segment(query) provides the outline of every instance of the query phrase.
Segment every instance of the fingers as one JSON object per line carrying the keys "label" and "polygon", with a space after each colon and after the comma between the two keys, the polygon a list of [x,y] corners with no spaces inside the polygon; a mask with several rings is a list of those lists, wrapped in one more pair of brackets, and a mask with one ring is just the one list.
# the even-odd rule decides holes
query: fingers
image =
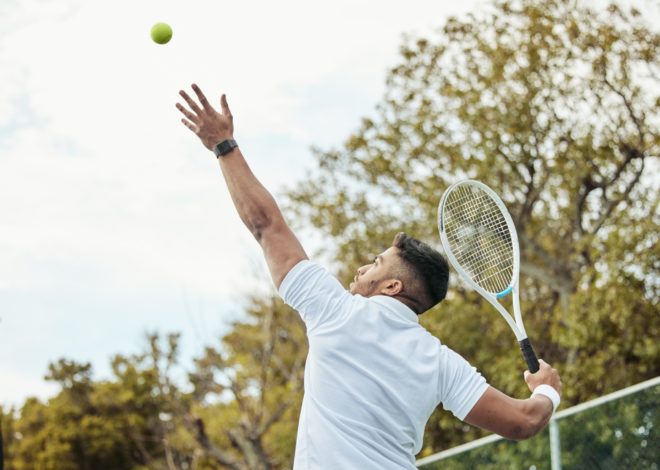
{"label": "fingers", "polygon": [[[537,374],[543,370],[549,368],[550,366],[543,360],[539,358],[538,360],[539,364],[539,370],[534,374]],[[527,381],[530,375],[534,375],[528,370],[525,370],[523,374],[524,380]]]}
{"label": "fingers", "polygon": [[198,118],[199,117],[188,110],[182,105],[180,103],[176,103],[176,107],[189,121],[197,123]]}
{"label": "fingers", "polygon": [[230,117],[232,116],[227,102],[226,95],[222,93],[221,100],[221,105],[222,113],[227,116]]}
{"label": "fingers", "polygon": [[199,116],[199,115],[203,114],[202,111],[192,98],[185,92],[185,91],[181,90],[179,92],[180,96],[184,99],[192,111]]}
{"label": "fingers", "polygon": [[179,90],[179,94],[188,106],[176,102],[176,107],[183,115],[181,122],[200,138],[205,146],[209,147],[211,141],[216,142],[220,141],[223,136],[232,135],[233,131],[233,119],[227,103],[226,97],[223,93],[221,99],[222,113],[218,113],[209,103],[207,98],[197,84],[192,84],[192,88],[196,96],[197,101],[193,99],[183,90]]}
{"label": "fingers", "polygon": [[213,107],[210,105],[207,99],[204,94],[198,86],[197,84],[192,84],[192,87],[204,109],[208,112],[210,111],[214,111]]}
{"label": "fingers", "polygon": [[191,122],[184,118],[183,119],[182,117],[181,122],[194,133],[197,134],[199,130],[199,128],[192,122]]}

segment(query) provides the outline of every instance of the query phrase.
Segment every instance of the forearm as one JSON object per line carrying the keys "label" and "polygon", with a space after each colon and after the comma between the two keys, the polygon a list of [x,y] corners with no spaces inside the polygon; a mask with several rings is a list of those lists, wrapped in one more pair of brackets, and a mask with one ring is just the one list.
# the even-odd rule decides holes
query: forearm
{"label": "forearm", "polygon": [[523,400],[518,400],[512,399],[513,403],[512,408],[508,414],[508,419],[501,420],[496,426],[500,425],[500,429],[496,432],[509,439],[518,440],[527,439],[535,435],[544,428],[552,415],[552,404],[549,399],[542,397],[533,397]]}
{"label": "forearm", "polygon": [[492,431],[509,439],[519,440],[531,437],[539,432],[547,423],[552,415],[553,407],[551,401],[545,396],[536,396],[522,400],[512,398],[494,388],[490,387],[476,404],[464,420],[473,425]]}
{"label": "forearm", "polygon": [[559,403],[559,397],[562,387],[561,381],[557,371],[544,361],[539,359],[540,370],[534,374],[525,371],[525,380],[533,393],[530,398],[523,400],[514,399],[492,387],[487,389],[465,418],[465,421],[476,426],[495,432],[507,438],[518,440],[532,437],[545,427]]}
{"label": "forearm", "polygon": [[[238,148],[233,149],[219,157],[219,162],[232,199],[241,219],[259,241],[263,230],[282,218],[281,213],[275,201],[271,195],[256,178],[250,169]],[[175,105],[183,115],[182,123],[197,135],[207,149],[214,150],[219,143],[233,138],[233,117],[230,111],[225,94],[221,96],[221,112],[217,112],[210,104],[206,97],[195,83],[192,87],[199,100],[199,106],[183,89],[178,92],[189,106],[189,110],[179,103]]]}
{"label": "forearm", "polygon": [[182,123],[198,137],[206,148],[220,154],[219,163],[233,202],[241,219],[262,247],[275,286],[279,288],[284,278],[293,267],[307,256],[300,242],[285,222],[281,212],[274,198],[257,179],[250,169],[239,148],[228,149],[228,139],[233,139],[233,117],[224,94],[220,98],[221,112],[215,110],[199,87],[193,83],[192,87],[199,100],[199,105],[183,90],[179,91],[180,96],[186,101],[188,108],[179,103],[175,105],[183,115]]}
{"label": "forearm", "polygon": [[220,167],[228,188],[229,192],[240,218],[254,236],[259,240],[263,231],[274,222],[282,218],[281,212],[274,198],[255,176],[250,169],[239,148],[235,148],[229,153],[219,158]]}

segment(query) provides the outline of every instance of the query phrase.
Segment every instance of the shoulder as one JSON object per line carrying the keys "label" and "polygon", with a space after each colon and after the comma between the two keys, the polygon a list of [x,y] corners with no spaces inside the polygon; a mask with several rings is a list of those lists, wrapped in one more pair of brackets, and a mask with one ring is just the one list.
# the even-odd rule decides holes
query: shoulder
{"label": "shoulder", "polygon": [[279,292],[282,297],[286,298],[288,293],[296,289],[312,283],[316,283],[325,281],[328,282],[332,280],[338,282],[327,270],[326,268],[319,264],[308,259],[303,259],[296,263],[285,275],[279,287]]}
{"label": "shoulder", "polygon": [[279,288],[279,292],[285,303],[297,310],[300,314],[308,329],[308,333],[320,324],[341,319],[352,308],[354,298],[326,268],[310,260],[301,260],[286,274]]}

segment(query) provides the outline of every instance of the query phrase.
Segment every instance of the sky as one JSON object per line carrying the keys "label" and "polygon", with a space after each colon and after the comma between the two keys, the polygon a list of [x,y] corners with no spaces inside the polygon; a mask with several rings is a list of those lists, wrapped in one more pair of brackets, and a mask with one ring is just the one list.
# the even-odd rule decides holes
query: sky
{"label": "sky", "polygon": [[[226,92],[235,120],[235,136],[257,177],[276,194],[298,182],[314,167],[311,147],[339,147],[365,116],[373,115],[384,90],[386,71],[396,64],[403,34],[430,35],[451,15],[460,15],[480,5],[482,0],[447,2],[432,0],[387,1],[343,0],[320,2],[289,0],[272,1],[68,0],[0,0],[0,329],[0,405],[20,405],[28,395],[45,399],[58,389],[42,379],[49,363],[63,357],[92,364],[96,379],[108,377],[111,355],[138,353],[145,347],[145,333],[181,331],[183,363],[200,354],[204,345],[214,343],[233,320],[240,318],[246,296],[268,284],[259,249],[236,215],[214,157],[180,122],[175,106],[178,90],[198,82],[213,104]],[[171,24],[175,33],[169,45],[155,45],[149,38],[150,27],[159,20]]]}
{"label": "sky", "polygon": [[[387,69],[396,65],[404,34],[427,36],[439,29],[448,17],[483,8],[487,0],[440,1],[436,0],[336,0],[332,2],[293,0],[267,1],[173,0],[0,0],[0,357],[0,405],[20,405],[29,395],[45,399],[58,389],[42,379],[50,362],[63,358],[92,363],[96,379],[108,377],[111,355],[139,353],[146,345],[146,332],[181,332],[184,366],[220,337],[241,314],[247,295],[271,287],[258,246],[235,213],[215,158],[179,120],[178,90],[198,82],[213,104],[226,92],[235,122],[235,136],[255,174],[276,195],[299,181],[315,166],[310,147],[339,147],[365,116],[371,116],[383,94]],[[168,22],[175,34],[168,45],[154,45],[148,34],[155,22]],[[638,0],[643,8],[654,0]],[[316,242],[302,238],[304,246]]]}

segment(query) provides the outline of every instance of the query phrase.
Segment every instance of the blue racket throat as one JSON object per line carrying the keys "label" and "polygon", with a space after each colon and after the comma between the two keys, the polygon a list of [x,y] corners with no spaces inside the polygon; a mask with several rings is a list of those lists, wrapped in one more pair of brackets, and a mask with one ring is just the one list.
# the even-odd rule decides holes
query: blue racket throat
{"label": "blue racket throat", "polygon": [[510,293],[511,293],[513,288],[514,287],[510,286],[508,288],[501,292],[497,294],[496,293],[496,298],[500,299],[501,298],[506,296]]}

